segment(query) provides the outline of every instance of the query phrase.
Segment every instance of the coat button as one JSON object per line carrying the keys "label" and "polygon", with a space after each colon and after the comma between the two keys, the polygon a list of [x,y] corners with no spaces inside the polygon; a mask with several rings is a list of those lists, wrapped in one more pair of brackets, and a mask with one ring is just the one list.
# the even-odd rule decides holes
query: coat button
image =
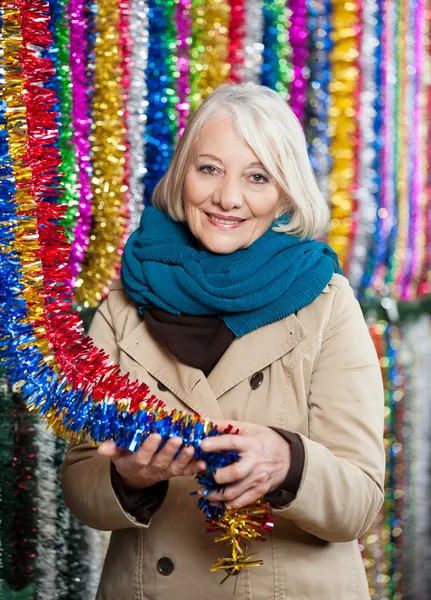
{"label": "coat button", "polygon": [[160,391],[168,391],[168,389],[164,384],[159,381],[158,380],[157,386]]}
{"label": "coat button", "polygon": [[174,564],[172,560],[168,557],[163,557],[158,560],[157,565],[157,569],[160,574],[164,576],[168,576],[173,572],[174,568]]}
{"label": "coat button", "polygon": [[263,373],[261,371],[257,372],[251,377],[250,381],[250,385],[253,390],[255,390],[262,384],[264,377]]}

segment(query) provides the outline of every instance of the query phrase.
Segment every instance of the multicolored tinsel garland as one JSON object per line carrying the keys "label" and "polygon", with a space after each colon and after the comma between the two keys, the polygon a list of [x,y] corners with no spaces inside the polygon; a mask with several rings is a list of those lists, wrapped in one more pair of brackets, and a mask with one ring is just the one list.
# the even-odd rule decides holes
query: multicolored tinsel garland
{"label": "multicolored tinsel garland", "polygon": [[151,197],[156,185],[166,171],[172,157],[177,131],[175,108],[177,101],[175,86],[175,79],[177,74],[176,59],[175,4],[174,0],[149,0],[148,7],[149,36],[148,59],[146,75],[147,87],[147,118],[145,132],[146,172],[144,179],[144,197],[146,206],[151,203]]}
{"label": "multicolored tinsel garland", "polygon": [[89,244],[81,272],[76,280],[75,296],[78,303],[85,307],[97,306],[108,291],[109,284],[117,276],[121,258],[121,249],[126,235],[128,214],[127,206],[123,202],[124,195],[127,191],[126,178],[126,155],[127,147],[122,83],[123,79],[120,43],[120,13],[119,6],[109,0],[101,0],[98,4],[98,10],[96,20],[95,75],[93,113],[93,126],[91,136],[91,148],[93,160],[92,179],[93,197],[98,200],[92,205],[92,225]]}

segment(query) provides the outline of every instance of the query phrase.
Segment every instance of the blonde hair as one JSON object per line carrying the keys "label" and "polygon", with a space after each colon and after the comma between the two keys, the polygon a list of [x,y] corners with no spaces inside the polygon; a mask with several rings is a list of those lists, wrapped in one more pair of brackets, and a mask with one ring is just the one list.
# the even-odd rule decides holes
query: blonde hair
{"label": "blonde hair", "polygon": [[205,100],[191,117],[179,142],[168,170],[156,186],[152,198],[153,205],[166,212],[176,221],[185,221],[185,215],[183,205],[183,186],[193,155],[195,141],[204,125],[213,117],[226,114],[233,119],[239,133],[259,159],[269,174],[279,185],[281,192],[281,198],[290,216],[289,223],[276,226],[276,231],[292,233],[301,237],[312,238],[318,237],[324,233],[327,227],[329,216],[328,207],[317,185],[307,152],[305,137],[300,123],[291,109],[277,93],[269,88],[249,82],[241,84],[225,84],[220,86]]}

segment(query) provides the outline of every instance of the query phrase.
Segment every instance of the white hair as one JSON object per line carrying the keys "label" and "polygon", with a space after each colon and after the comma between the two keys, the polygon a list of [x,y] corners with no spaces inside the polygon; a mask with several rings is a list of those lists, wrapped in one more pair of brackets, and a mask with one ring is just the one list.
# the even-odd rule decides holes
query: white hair
{"label": "white hair", "polygon": [[328,206],[317,185],[308,155],[305,137],[300,123],[291,109],[277,93],[269,88],[249,82],[241,84],[225,84],[220,86],[205,100],[191,117],[179,142],[168,170],[154,190],[152,201],[156,207],[167,212],[175,221],[185,221],[185,215],[183,205],[183,185],[193,157],[195,143],[204,125],[213,117],[227,115],[232,118],[239,133],[256,155],[269,174],[279,185],[281,192],[281,200],[285,205],[290,218],[288,223],[275,227],[276,231],[292,233],[302,238],[313,238],[321,236],[326,230],[329,218]]}

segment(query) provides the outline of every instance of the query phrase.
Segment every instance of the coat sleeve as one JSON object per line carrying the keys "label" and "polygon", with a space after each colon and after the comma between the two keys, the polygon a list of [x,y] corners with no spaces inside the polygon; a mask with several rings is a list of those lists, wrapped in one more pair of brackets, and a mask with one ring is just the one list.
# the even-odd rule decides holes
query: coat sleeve
{"label": "coat sleeve", "polygon": [[[113,488],[111,480],[111,458],[97,455],[97,450],[87,438],[84,442],[70,445],[61,472],[62,485],[64,501],[73,514],[81,521],[88,526],[97,529],[110,531],[124,528],[137,527],[148,527],[149,523],[141,523],[123,508]],[[111,312],[108,307],[109,300],[106,300],[97,311],[93,319],[89,333],[97,346],[107,352],[113,362],[118,363],[118,349],[111,321]]]}
{"label": "coat sleeve", "polygon": [[309,437],[301,436],[305,451],[305,463],[300,486],[295,499],[289,505],[273,512],[293,521],[302,529],[324,540],[332,542],[345,542],[357,539],[367,531],[378,513],[384,498],[384,471],[385,457],[383,441],[384,406],[384,394],[379,361],[360,308],[347,281],[343,279],[335,294],[331,316],[322,343],[321,352],[312,377],[309,399]]}

